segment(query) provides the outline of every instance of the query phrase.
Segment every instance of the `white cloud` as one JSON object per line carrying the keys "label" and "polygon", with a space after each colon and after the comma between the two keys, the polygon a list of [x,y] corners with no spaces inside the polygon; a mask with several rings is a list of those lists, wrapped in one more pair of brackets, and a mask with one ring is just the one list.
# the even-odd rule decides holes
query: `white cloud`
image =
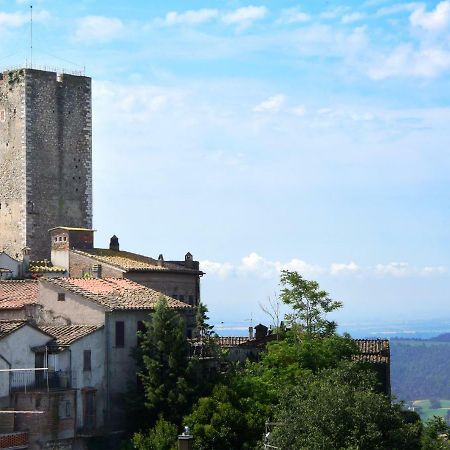
{"label": "white cloud", "polygon": [[387,275],[395,277],[420,276],[440,275],[448,273],[448,271],[445,267],[441,266],[428,266],[421,268],[412,267],[408,263],[404,262],[392,262],[388,264],[380,264],[376,265],[374,269],[376,274],[384,276]]}
{"label": "white cloud", "polygon": [[353,261],[346,263],[332,262],[329,267],[325,267],[318,264],[312,264],[298,258],[294,258],[286,262],[276,260],[272,261],[267,259],[255,252],[252,252],[242,258],[240,264],[236,265],[229,263],[222,263],[205,260],[200,263],[201,269],[205,271],[208,275],[215,276],[223,279],[232,276],[253,276],[261,278],[272,278],[277,279],[282,270],[296,271],[307,278],[313,278],[320,275],[338,277],[342,276],[389,277],[399,278],[410,277],[420,277],[444,275],[449,273],[448,269],[443,266],[435,266],[415,267],[405,262],[393,262],[386,264],[378,264],[372,267],[362,267]]}
{"label": "white cloud", "polygon": [[277,23],[282,24],[286,24],[303,23],[307,22],[311,20],[311,16],[308,14],[301,11],[297,8],[289,8],[287,9],[283,9],[278,20],[277,19]]}
{"label": "white cloud", "polygon": [[447,28],[450,22],[450,0],[446,0],[440,2],[435,9],[427,13],[425,5],[421,5],[411,14],[410,18],[410,22],[412,26],[419,27],[429,31],[436,31],[441,30]]}
{"label": "white cloud", "polygon": [[302,260],[295,258],[288,262],[272,261],[268,260],[254,252],[242,258],[241,264],[238,268],[238,272],[242,274],[253,274],[265,278],[277,277],[281,270],[287,270],[296,271],[304,275],[308,275],[321,273],[325,270],[317,265],[309,264]]}
{"label": "white cloud", "polygon": [[262,6],[251,6],[239,8],[231,12],[226,14],[222,17],[222,21],[227,24],[233,25],[237,25],[238,29],[241,30],[245,29],[251,26],[253,23],[255,21],[263,19],[266,15],[268,11],[266,7]]}
{"label": "white cloud", "polygon": [[345,24],[349,24],[354,22],[359,21],[365,18],[366,16],[365,14],[357,12],[353,13],[351,13],[343,15],[343,16],[341,19],[341,23]]}
{"label": "white cloud", "polygon": [[403,12],[412,12],[422,4],[413,2],[411,3],[401,3],[383,7],[376,11],[375,16],[380,17],[382,17],[397,14]]}
{"label": "white cloud", "polygon": [[450,70],[450,52],[437,48],[425,48],[417,50],[412,47],[412,45],[401,45],[396,48],[388,55],[382,58],[368,70],[369,77],[375,80],[380,80],[392,77],[404,77],[433,78],[438,76]]}
{"label": "white cloud", "polygon": [[200,269],[208,275],[216,276],[220,278],[225,278],[233,272],[234,268],[231,264],[227,263],[220,263],[207,260],[203,260],[205,261],[200,261]]}
{"label": "white cloud", "polygon": [[[15,28],[19,27],[29,22],[30,18],[29,14],[23,13],[10,13],[0,12],[0,27]],[[33,17],[34,21],[43,22],[50,18],[50,14],[47,11],[43,10],[41,11],[35,12]]]}
{"label": "white cloud", "polygon": [[331,275],[352,274],[353,274],[360,271],[361,270],[359,266],[355,263],[351,262],[347,264],[345,263],[332,263],[330,267],[330,271]]}
{"label": "white cloud", "polygon": [[190,10],[180,13],[176,11],[172,11],[167,13],[161,24],[168,26],[181,25],[198,25],[212,20],[219,16],[218,10],[214,9],[199,9],[197,10]]}
{"label": "white cloud", "polygon": [[265,112],[274,113],[278,112],[281,108],[285,101],[285,96],[282,94],[277,94],[263,101],[254,107],[253,110],[254,112],[263,113]]}
{"label": "white cloud", "polygon": [[116,18],[100,16],[87,16],[77,21],[77,28],[75,32],[75,37],[76,41],[89,42],[93,41],[98,42],[108,42],[123,35],[125,28],[123,23],[120,19]]}

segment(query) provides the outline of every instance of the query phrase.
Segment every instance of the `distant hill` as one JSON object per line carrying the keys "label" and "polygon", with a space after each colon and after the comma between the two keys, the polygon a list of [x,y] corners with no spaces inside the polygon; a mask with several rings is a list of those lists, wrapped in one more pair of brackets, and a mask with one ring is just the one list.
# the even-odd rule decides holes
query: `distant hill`
{"label": "distant hill", "polygon": [[[450,339],[444,340],[439,336],[431,340],[413,340],[391,339],[391,380],[392,392],[399,400],[438,399],[450,399]],[[450,332],[441,336],[450,336]]]}
{"label": "distant hill", "polygon": [[446,333],[437,336],[430,339],[429,339],[430,341],[445,342],[450,342],[450,333]]}

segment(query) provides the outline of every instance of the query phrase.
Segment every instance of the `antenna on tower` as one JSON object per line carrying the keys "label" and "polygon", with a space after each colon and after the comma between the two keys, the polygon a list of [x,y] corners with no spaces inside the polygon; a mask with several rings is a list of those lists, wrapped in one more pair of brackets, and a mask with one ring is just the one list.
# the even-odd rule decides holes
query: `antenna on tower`
{"label": "antenna on tower", "polygon": [[33,66],[33,7],[31,3],[30,5],[30,67],[32,70]]}

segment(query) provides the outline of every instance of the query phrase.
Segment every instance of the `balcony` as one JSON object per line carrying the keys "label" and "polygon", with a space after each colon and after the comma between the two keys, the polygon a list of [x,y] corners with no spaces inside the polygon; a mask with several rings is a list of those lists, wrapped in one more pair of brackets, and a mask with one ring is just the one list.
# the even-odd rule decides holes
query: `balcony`
{"label": "balcony", "polygon": [[63,371],[54,371],[46,369],[40,370],[16,370],[10,373],[10,389],[11,393],[16,392],[43,391],[66,389],[71,387],[71,377],[69,372]]}

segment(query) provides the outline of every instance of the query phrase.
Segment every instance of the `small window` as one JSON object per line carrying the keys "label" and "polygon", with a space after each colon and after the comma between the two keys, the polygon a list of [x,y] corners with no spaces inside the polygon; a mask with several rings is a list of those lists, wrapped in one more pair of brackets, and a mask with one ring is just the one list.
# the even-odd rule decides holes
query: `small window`
{"label": "small window", "polygon": [[58,301],[65,301],[65,293],[58,293]]}
{"label": "small window", "polygon": [[116,321],[115,328],[115,346],[118,348],[123,348],[125,343],[124,328],[124,322],[122,321]]}
{"label": "small window", "polygon": [[67,237],[65,235],[63,238],[63,241],[67,242],[65,241],[67,241]]}
{"label": "small window", "polygon": [[58,239],[60,241],[62,241],[62,236],[59,236]]}
{"label": "small window", "polygon": [[83,371],[91,371],[91,350],[84,350],[83,355]]}

